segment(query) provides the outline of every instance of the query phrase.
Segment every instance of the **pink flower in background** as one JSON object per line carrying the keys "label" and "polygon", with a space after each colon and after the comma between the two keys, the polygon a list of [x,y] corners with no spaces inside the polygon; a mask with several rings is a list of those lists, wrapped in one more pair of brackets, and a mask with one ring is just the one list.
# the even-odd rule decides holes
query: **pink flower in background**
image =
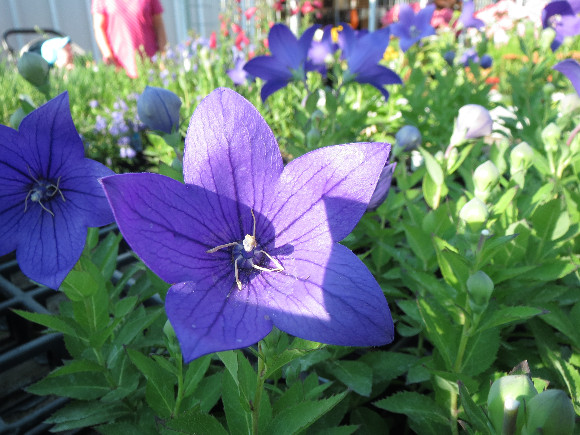
{"label": "pink flower in background", "polygon": [[215,49],[217,46],[217,40],[216,33],[217,32],[213,31],[210,36],[209,41],[209,45],[210,49]]}
{"label": "pink flower in background", "polygon": [[433,14],[431,20],[431,26],[435,28],[440,28],[440,27],[444,28],[448,27],[453,15],[453,11],[447,7],[442,9],[436,9]]}
{"label": "pink flower in background", "polygon": [[305,1],[302,6],[301,8],[302,14],[306,15],[307,14],[313,12],[315,9],[311,3],[310,1]]}
{"label": "pink flower in background", "polygon": [[312,1],[312,6],[317,9],[321,9],[322,7],[323,6],[321,1],[315,0],[316,1]]}
{"label": "pink flower in background", "polygon": [[242,32],[242,28],[237,24],[236,23],[232,23],[231,26],[233,32],[237,34],[240,34],[238,33]]}
{"label": "pink flower in background", "polygon": [[242,30],[237,36],[235,40],[235,45],[238,50],[241,50],[242,48],[242,44],[247,45],[249,44],[249,40],[245,34],[244,30],[243,32]]}
{"label": "pink flower in background", "polygon": [[246,19],[248,19],[248,20],[252,18],[256,12],[257,11],[257,7],[254,6],[247,9],[244,14],[245,14]]}
{"label": "pink flower in background", "polygon": [[282,11],[284,8],[284,0],[279,0],[274,3],[274,9],[277,11]]}

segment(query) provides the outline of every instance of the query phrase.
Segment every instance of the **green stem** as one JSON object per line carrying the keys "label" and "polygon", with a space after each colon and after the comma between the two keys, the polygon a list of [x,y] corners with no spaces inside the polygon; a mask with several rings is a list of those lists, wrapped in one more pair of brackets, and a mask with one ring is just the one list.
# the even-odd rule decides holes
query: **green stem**
{"label": "green stem", "polygon": [[180,357],[176,359],[178,367],[177,373],[178,373],[177,377],[178,381],[177,388],[177,396],[175,406],[172,414],[174,417],[178,415],[181,403],[183,399],[184,394],[183,375],[183,361],[181,355],[178,356]]}
{"label": "green stem", "polygon": [[266,365],[264,360],[264,356],[262,350],[262,345],[260,341],[258,344],[258,375],[255,394],[253,403],[252,412],[252,435],[258,435],[259,431],[259,419],[260,407],[261,399],[265,381]]}

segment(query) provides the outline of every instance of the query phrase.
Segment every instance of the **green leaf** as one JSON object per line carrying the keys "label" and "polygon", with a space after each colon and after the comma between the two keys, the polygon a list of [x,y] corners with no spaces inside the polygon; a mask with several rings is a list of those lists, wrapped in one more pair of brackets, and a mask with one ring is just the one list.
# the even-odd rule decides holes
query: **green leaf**
{"label": "green leaf", "polygon": [[414,254],[420,258],[423,264],[423,269],[426,270],[431,260],[435,255],[430,235],[426,233],[420,228],[416,226],[403,223],[403,227],[410,247]]}
{"label": "green leaf", "polygon": [[132,343],[134,339],[156,320],[164,311],[163,307],[144,308],[143,306],[139,306],[136,310],[131,313],[124,324],[121,327],[112,343],[116,350],[115,352],[111,352],[108,359],[109,362],[116,357],[116,353],[122,351],[123,347]]}
{"label": "green leaf", "polygon": [[68,335],[75,336],[75,337],[79,335],[74,322],[69,319],[59,316],[50,314],[34,313],[16,309],[13,309],[14,312],[25,319],[62,333]]}
{"label": "green leaf", "polygon": [[64,408],[58,410],[47,419],[45,423],[55,424],[51,431],[57,432],[93,426],[112,422],[118,418],[128,416],[132,414],[131,409],[126,405],[122,403],[108,404],[100,404],[96,407],[94,402],[75,402],[66,405]]}
{"label": "green leaf", "polygon": [[569,217],[567,212],[561,210],[561,199],[554,199],[537,207],[531,218],[535,232],[542,239],[552,241],[557,239],[566,233],[570,225]]}
{"label": "green leaf", "polygon": [[470,274],[470,266],[464,258],[458,254],[456,248],[455,248],[444,240],[437,237],[433,237],[434,244],[440,269],[443,276],[447,282],[458,290],[464,290],[468,278]]}
{"label": "green leaf", "polygon": [[506,190],[490,209],[490,214],[495,215],[500,215],[504,213],[508,207],[512,202],[519,189],[519,186],[514,186],[507,190]]}
{"label": "green leaf", "polygon": [[458,382],[461,404],[468,418],[468,422],[477,430],[487,435],[492,435],[490,428],[490,422],[483,409],[474,402],[465,386],[462,382]]}
{"label": "green leaf", "polygon": [[122,235],[110,232],[99,244],[95,251],[93,253],[91,258],[96,267],[100,270],[102,275],[105,280],[110,280],[116,268],[119,244],[122,239]]}
{"label": "green leaf", "polygon": [[235,435],[247,435],[251,433],[252,422],[248,404],[244,402],[243,396],[240,391],[239,384],[234,379],[230,371],[226,369],[222,382],[222,401],[224,408],[227,423],[230,434]]}
{"label": "green leaf", "polygon": [[166,421],[165,426],[168,429],[177,433],[195,435],[201,434],[222,435],[227,435],[228,433],[216,418],[210,415],[202,413],[194,409],[193,410],[189,410],[175,418]]}
{"label": "green leaf", "polygon": [[437,209],[439,206],[441,198],[447,195],[448,189],[445,184],[436,184],[431,177],[429,173],[426,173],[423,179],[422,188],[423,195],[425,200],[429,206],[433,209]]}
{"label": "green leaf", "polygon": [[133,309],[138,301],[137,296],[129,296],[122,299],[115,303],[114,308],[114,317],[119,318],[123,318],[129,314]]}
{"label": "green leaf", "polygon": [[417,302],[425,328],[428,337],[441,355],[445,364],[447,370],[451,371],[457,354],[457,346],[459,335],[459,330],[452,322],[447,311],[442,307],[433,299],[426,300],[421,298]]}
{"label": "green leaf", "polygon": [[386,398],[373,403],[377,407],[391,412],[408,415],[409,423],[414,423],[423,428],[431,426],[432,428],[427,432],[419,432],[422,433],[445,433],[449,428],[449,423],[446,410],[429,397],[415,392],[406,391],[406,392],[397,393]]}
{"label": "green leaf", "polygon": [[373,371],[373,384],[389,381],[402,375],[408,371],[410,367],[416,364],[418,360],[416,356],[398,352],[380,351],[372,351],[364,354],[359,360],[363,362],[371,367]]}
{"label": "green leaf", "polygon": [[440,164],[427,150],[422,147],[419,147],[419,150],[425,161],[425,164],[432,181],[437,185],[441,186],[444,182],[444,174]]}
{"label": "green leaf", "polygon": [[134,366],[131,362],[127,354],[124,351],[110,368],[111,376],[117,387],[101,398],[101,402],[114,402],[123,399],[138,389],[141,374]]}
{"label": "green leaf", "polygon": [[147,380],[146,393],[146,400],[150,407],[153,408],[158,415],[165,418],[169,417],[173,411],[175,404],[175,395],[174,391],[175,381],[174,377],[160,366],[152,359],[133,349],[127,349],[128,356],[134,364],[143,374]]}
{"label": "green leaf", "polygon": [[498,327],[477,333],[469,338],[467,343],[462,365],[461,373],[467,375],[475,376],[488,369],[495,360],[500,344],[500,336]]}
{"label": "green leaf", "polygon": [[327,363],[326,366],[327,370],[350,389],[363,396],[369,397],[372,389],[373,379],[373,372],[370,366],[360,361],[335,361]]}
{"label": "green leaf", "polygon": [[574,264],[568,259],[556,259],[552,260],[548,260],[537,266],[532,268],[520,278],[527,280],[536,280],[548,282],[563,278],[564,277],[578,269],[578,266]]}
{"label": "green leaf", "polygon": [[70,271],[60,288],[72,302],[80,302],[97,292],[104,285],[100,271],[97,268],[92,262],[84,257],[81,258],[74,269]]}
{"label": "green leaf", "polygon": [[191,395],[195,390],[198,385],[203,378],[209,367],[211,360],[211,355],[206,355],[195,360],[189,363],[184,379],[184,397]]}
{"label": "green leaf", "polygon": [[183,173],[172,167],[163,162],[160,162],[158,166],[158,173],[162,175],[164,175],[182,183],[183,183]]}
{"label": "green leaf", "polygon": [[558,304],[552,303],[545,306],[547,313],[540,318],[554,328],[561,332],[566,338],[570,340],[573,345],[580,348],[580,332],[577,328],[571,316],[564,312]]}
{"label": "green leaf", "polygon": [[110,391],[110,387],[102,373],[88,372],[78,372],[55,377],[48,377],[30,386],[26,390],[30,393],[43,396],[46,395],[55,395],[73,398],[83,400],[93,400],[101,397]]}
{"label": "green leaf", "polygon": [[284,409],[277,415],[273,419],[266,432],[278,435],[290,435],[306,429],[325,414],[335,407],[339,402],[343,400],[347,393],[345,392],[335,396],[317,401],[305,401]]}
{"label": "green leaf", "polygon": [[487,329],[505,325],[513,322],[526,320],[545,312],[544,310],[534,307],[516,306],[514,307],[508,307],[498,308],[491,310],[487,310],[478,326],[478,331],[483,331]]}

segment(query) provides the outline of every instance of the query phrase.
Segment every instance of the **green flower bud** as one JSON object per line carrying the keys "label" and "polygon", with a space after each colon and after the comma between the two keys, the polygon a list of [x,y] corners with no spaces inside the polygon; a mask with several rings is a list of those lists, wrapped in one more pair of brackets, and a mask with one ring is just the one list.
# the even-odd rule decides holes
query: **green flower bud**
{"label": "green flower bud", "polygon": [[478,231],[483,225],[487,219],[489,214],[486,206],[484,202],[477,198],[473,198],[462,207],[459,213],[459,217],[467,223],[474,231]]}
{"label": "green flower bud", "polygon": [[574,111],[580,107],[580,98],[577,93],[569,93],[564,96],[560,101],[559,106],[560,104],[560,112],[562,115],[566,115]]}
{"label": "green flower bud", "polygon": [[[528,400],[537,395],[537,392],[530,378],[526,375],[509,375],[498,379],[493,383],[490,389],[487,400],[488,410],[488,415],[497,433],[502,433],[502,428],[504,424],[504,414],[507,400],[507,412],[513,414],[513,408],[517,408],[513,401],[521,402]],[[523,426],[523,413],[518,413],[518,427]],[[512,416],[508,415],[508,419]]]}
{"label": "green flower bud", "polygon": [[575,413],[573,405],[570,399],[563,390],[552,389],[544,391],[529,400],[527,404],[526,414],[527,418],[522,434],[563,435],[572,435],[574,430],[575,422]]}
{"label": "green flower bud", "polygon": [[459,150],[455,147],[451,148],[448,154],[446,167],[448,171],[454,166],[457,161],[459,157]]}
{"label": "green flower bud", "polygon": [[17,130],[18,130],[19,126],[21,122],[27,114],[25,112],[22,108],[23,107],[18,107],[14,113],[10,116],[9,122],[11,127]]}
{"label": "green flower bud", "polygon": [[556,35],[556,31],[551,27],[548,27],[543,30],[542,31],[540,35],[540,46],[543,52],[547,52],[549,50],[552,43]]}
{"label": "green flower bud", "polygon": [[475,196],[483,201],[486,201],[491,191],[499,181],[500,173],[498,169],[492,161],[489,160],[479,166],[474,170],[473,180],[475,188]]}
{"label": "green flower bud", "polygon": [[307,132],[306,139],[306,143],[309,148],[313,148],[317,145],[320,140],[321,134],[320,136],[320,132],[317,128],[313,127]]}
{"label": "green flower bud", "polygon": [[543,130],[541,135],[544,145],[546,152],[555,152],[558,150],[561,140],[561,131],[559,127],[553,123],[549,123]]}
{"label": "green flower bud", "polygon": [[479,271],[469,276],[466,284],[470,299],[469,303],[474,312],[482,312],[487,306],[494,289],[494,284],[490,277],[484,271]]}
{"label": "green flower bud", "polygon": [[47,61],[39,54],[32,52],[26,52],[18,59],[17,67],[20,75],[36,87],[42,87],[48,83],[49,65]]}
{"label": "green flower bud", "polygon": [[180,348],[178,340],[174,329],[168,319],[163,327],[163,331],[165,335],[168,348],[172,354],[176,354],[180,353]]}
{"label": "green flower bud", "polygon": [[534,154],[533,149],[526,142],[522,142],[514,147],[510,153],[510,174],[512,175],[518,172],[527,170],[531,164]]}

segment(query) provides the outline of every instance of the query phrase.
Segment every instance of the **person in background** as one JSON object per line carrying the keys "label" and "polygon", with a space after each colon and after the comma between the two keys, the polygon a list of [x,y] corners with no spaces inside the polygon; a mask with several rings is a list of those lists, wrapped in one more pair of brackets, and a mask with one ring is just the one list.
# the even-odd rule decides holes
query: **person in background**
{"label": "person in background", "polygon": [[97,44],[101,52],[103,60],[106,64],[110,64],[124,68],[129,77],[134,78],[138,76],[136,58],[137,54],[150,57],[166,48],[167,40],[165,28],[162,16],[163,9],[159,0],[92,0],[93,25]]}

